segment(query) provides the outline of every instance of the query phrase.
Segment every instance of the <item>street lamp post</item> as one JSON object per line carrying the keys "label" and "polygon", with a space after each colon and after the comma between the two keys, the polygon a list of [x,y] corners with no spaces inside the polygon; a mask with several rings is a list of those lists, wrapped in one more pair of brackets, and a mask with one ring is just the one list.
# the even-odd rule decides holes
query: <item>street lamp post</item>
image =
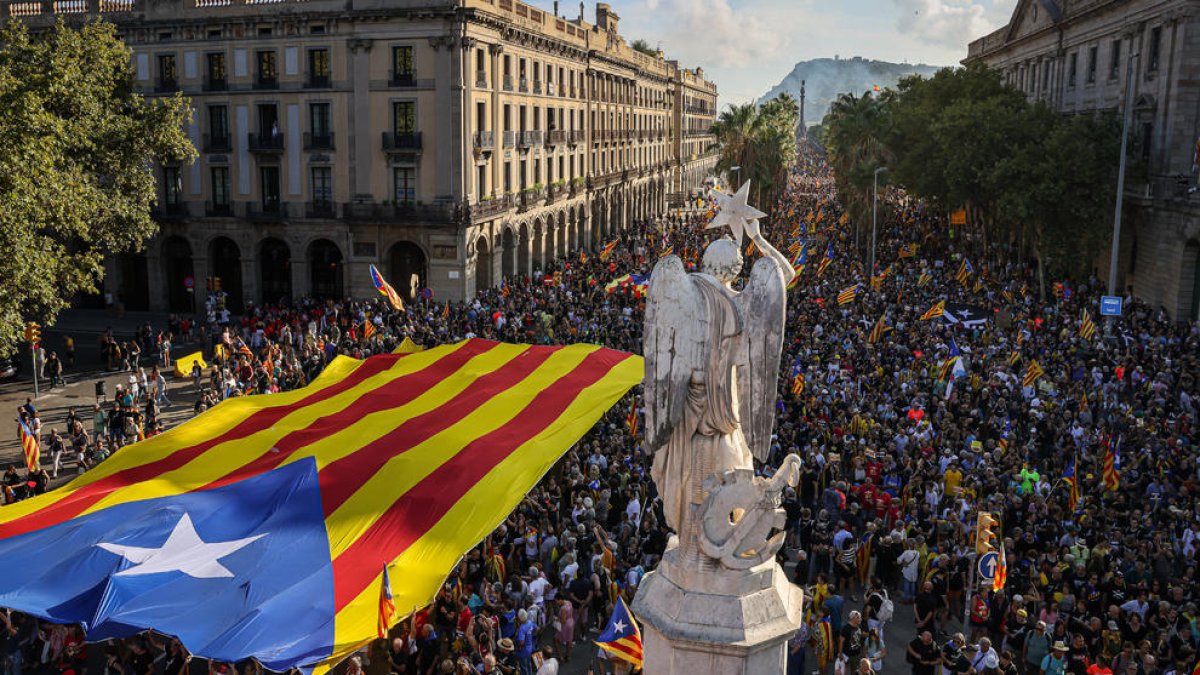
{"label": "street lamp post", "polygon": [[[1132,107],[1134,63],[1138,55],[1138,50],[1131,48],[1128,56],[1122,130],[1120,148],[1119,171],[1118,175],[1108,284],[1108,295],[1113,296],[1117,295],[1117,275],[1120,246],[1120,233],[1122,221],[1123,197],[1126,168],[1126,156],[1127,144],[1132,115]],[[1110,336],[1114,330],[1115,316],[1107,316],[1105,329]]]}
{"label": "street lamp post", "polygon": [[879,166],[874,170],[873,181],[874,186],[873,199],[872,228],[869,274],[873,275],[875,271],[876,237],[877,221],[878,183],[878,178],[879,174],[888,170],[887,166]]}

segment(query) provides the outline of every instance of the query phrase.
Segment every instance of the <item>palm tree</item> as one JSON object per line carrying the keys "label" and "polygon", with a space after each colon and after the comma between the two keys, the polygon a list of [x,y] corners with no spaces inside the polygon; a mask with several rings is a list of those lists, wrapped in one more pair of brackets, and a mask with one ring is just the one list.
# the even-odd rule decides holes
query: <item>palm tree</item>
{"label": "palm tree", "polygon": [[795,157],[795,128],[798,118],[798,106],[793,98],[786,94],[760,105],[748,104],[730,106],[719,115],[711,130],[722,149],[717,165],[718,171],[727,174],[736,166],[740,168],[741,177],[752,182],[754,203],[770,206],[785,186],[787,172]]}

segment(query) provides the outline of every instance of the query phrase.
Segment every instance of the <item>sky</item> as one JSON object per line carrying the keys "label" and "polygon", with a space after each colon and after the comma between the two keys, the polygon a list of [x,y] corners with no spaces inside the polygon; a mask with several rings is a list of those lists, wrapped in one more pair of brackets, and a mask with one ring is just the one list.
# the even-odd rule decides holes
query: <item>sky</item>
{"label": "sky", "polygon": [[[752,101],[783,79],[797,62],[814,58],[859,56],[886,61],[955,66],[965,55],[968,42],[1006,24],[1017,0],[607,0],[620,19],[619,32],[629,41],[640,38],[662,48],[668,57],[687,67],[703,66],[707,77],[717,83],[721,105]],[[568,0],[562,0],[560,13],[570,17],[577,14],[577,5]],[[587,21],[594,22],[595,0],[589,0],[584,14]]]}

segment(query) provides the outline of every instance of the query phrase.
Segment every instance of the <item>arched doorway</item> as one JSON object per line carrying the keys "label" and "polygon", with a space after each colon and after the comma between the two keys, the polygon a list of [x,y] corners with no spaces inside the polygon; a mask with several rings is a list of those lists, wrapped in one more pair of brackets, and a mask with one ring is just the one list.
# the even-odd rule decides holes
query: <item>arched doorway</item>
{"label": "arched doorway", "polygon": [[504,278],[509,278],[513,277],[515,273],[516,257],[517,252],[515,248],[516,244],[515,237],[511,228],[506,227],[503,232],[502,244],[503,248],[501,255],[502,256],[501,273]]}
{"label": "arched doorway", "polygon": [[225,306],[230,312],[241,313],[243,305],[241,264],[240,255],[240,249],[234,241],[226,237],[216,237],[210,244],[209,256],[211,276],[220,280],[221,291],[225,293]]}
{"label": "arched doorway", "polygon": [[519,246],[517,258],[517,265],[520,275],[529,275],[531,270],[530,263],[530,238],[529,225],[526,223],[521,223],[519,231]]}
{"label": "arched doorway", "polygon": [[534,234],[532,251],[533,265],[534,269],[540,270],[544,268],[545,260],[545,249],[546,227],[545,222],[539,219],[534,224]]}
{"label": "arched doorway", "polygon": [[[412,299],[419,290],[427,285],[427,259],[425,253],[416,243],[409,241],[398,241],[389,249],[389,257],[390,275],[393,285],[406,301]],[[416,278],[414,283],[414,274]]]}
{"label": "arched doorway", "polygon": [[585,226],[586,218],[586,210],[581,206],[576,209],[574,223],[576,230],[575,237],[577,248],[582,249],[589,249],[592,243],[587,239]]}
{"label": "arched doorway", "polygon": [[329,298],[340,299],[344,297],[343,284],[343,275],[344,269],[342,253],[336,244],[326,239],[319,239],[312,242],[308,248],[308,259],[311,277],[311,296],[317,298]]}
{"label": "arched doorway", "polygon": [[261,242],[259,252],[260,285],[263,302],[269,304],[284,304],[290,302],[292,295],[292,289],[290,249],[284,241],[274,237],[268,237]]}
{"label": "arched doorway", "polygon": [[164,281],[167,287],[167,304],[170,312],[189,312],[194,310],[193,300],[194,292],[189,292],[184,282],[187,277],[193,277],[194,285],[192,250],[187,240],[179,236],[170,236],[165,239],[162,248],[162,258]]}
{"label": "arched doorway", "polygon": [[481,236],[476,240],[476,268],[475,272],[476,280],[476,291],[493,287],[492,274],[492,254],[486,238]]}
{"label": "arched doorway", "polygon": [[118,292],[118,299],[127,311],[147,311],[149,307],[149,286],[147,260],[143,252],[123,253],[119,255],[117,260],[121,282]]}

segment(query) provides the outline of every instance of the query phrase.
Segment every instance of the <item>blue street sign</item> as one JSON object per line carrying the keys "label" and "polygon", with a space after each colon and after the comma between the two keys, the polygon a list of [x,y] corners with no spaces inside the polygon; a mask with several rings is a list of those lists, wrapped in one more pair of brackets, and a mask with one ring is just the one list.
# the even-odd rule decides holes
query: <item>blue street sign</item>
{"label": "blue street sign", "polygon": [[989,581],[994,579],[999,557],[997,552],[990,551],[978,557],[977,572],[980,579]]}
{"label": "blue street sign", "polygon": [[1122,312],[1122,298],[1119,296],[1102,296],[1100,307],[1100,316],[1121,316]]}

